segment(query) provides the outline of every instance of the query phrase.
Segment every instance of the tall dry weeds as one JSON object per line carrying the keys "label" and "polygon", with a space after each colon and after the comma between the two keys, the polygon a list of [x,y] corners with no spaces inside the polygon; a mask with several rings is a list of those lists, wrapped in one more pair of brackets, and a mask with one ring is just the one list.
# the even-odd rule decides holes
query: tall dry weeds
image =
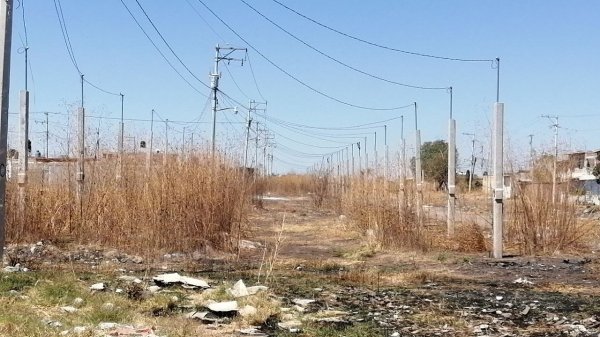
{"label": "tall dry weeds", "polygon": [[530,255],[537,254],[552,254],[580,247],[586,234],[586,226],[577,219],[575,202],[564,190],[553,205],[552,201],[552,185],[539,182],[520,186],[517,190],[517,194],[511,201],[509,205],[510,214],[507,235],[510,244],[516,245],[521,253]]}
{"label": "tall dry weeds", "polygon": [[34,242],[40,240],[81,244],[98,244],[146,255],[154,255],[164,251],[192,252],[209,246],[220,250],[233,250],[244,221],[251,189],[243,177],[243,173],[232,165],[221,160],[213,161],[210,156],[199,154],[181,162],[170,158],[165,166],[158,157],[150,172],[146,172],[144,159],[140,157],[125,158],[123,177],[121,183],[115,180],[116,160],[103,160],[86,163],[86,182],[81,217],[76,200],[73,164],[64,164],[63,174],[55,177],[49,182],[31,178],[27,186],[27,211],[25,217],[18,215],[16,185],[12,180],[8,185],[7,202],[7,238],[9,242]]}

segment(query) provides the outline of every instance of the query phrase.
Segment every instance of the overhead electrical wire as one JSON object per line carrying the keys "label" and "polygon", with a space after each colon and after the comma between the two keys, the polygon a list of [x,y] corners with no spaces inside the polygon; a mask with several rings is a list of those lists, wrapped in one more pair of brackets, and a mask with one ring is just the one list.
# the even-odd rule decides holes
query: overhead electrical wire
{"label": "overhead electrical wire", "polygon": [[334,62],[339,64],[351,70],[375,79],[388,83],[404,87],[426,90],[445,90],[449,87],[431,87],[408,84],[395,81],[387,79],[382,77],[365,71],[357,68],[346,63],[332,56],[313,46],[295,35],[281,26],[249,4],[249,3],[244,0],[239,0],[260,16],[285,33],[294,39],[321,55],[329,59]]}
{"label": "overhead electrical wire", "polygon": [[310,90],[324,97],[341,104],[359,109],[377,111],[387,111],[400,109],[403,107],[381,108],[364,106],[351,103],[340,99],[317,89],[298,78],[280,66],[270,59],[251,44],[210,8],[206,4],[203,0],[196,0],[199,2],[226,27],[249,47],[253,50],[269,63],[283,73],[298,83]]}
{"label": "overhead electrical wire", "polygon": [[143,33],[163,59],[178,76],[192,89],[201,95],[205,97],[210,97],[202,92],[197,88],[187,79],[181,73],[172,63],[160,49],[154,41],[149,35],[138,20],[130,9],[125,3],[124,0],[120,0],[123,5],[133,20]]}
{"label": "overhead electrical wire", "polygon": [[212,89],[208,85],[198,78],[182,60],[174,50],[154,23],[145,10],[138,0],[134,0],[144,15],[156,32],[161,39],[174,56],[179,62],[187,71],[187,72],[201,84],[207,88]]}
{"label": "overhead electrical wire", "polygon": [[348,38],[371,46],[387,50],[421,57],[452,61],[469,62],[495,62],[495,59],[477,59],[461,58],[442,56],[410,51],[388,46],[366,40],[344,32],[322,23],[305,15],[294,9],[293,9],[277,0],[271,0],[275,3],[297,15],[313,23],[326,29]]}
{"label": "overhead electrical wire", "polygon": [[246,53],[246,58],[249,65],[249,66],[254,83],[257,91],[262,100],[266,102],[267,101],[264,97],[261,91],[256,78],[250,58],[248,53]]}
{"label": "overhead electrical wire", "polygon": [[[70,38],[68,31],[64,14],[60,0],[53,0],[55,9],[61,30],[63,40],[71,61],[77,72],[80,76],[83,75],[76,58]],[[120,96],[120,94],[116,94],[112,92],[106,90],[92,83],[88,80],[84,78],[83,81],[89,84],[93,87],[103,92],[111,95]],[[25,27],[25,33],[26,31],[26,25]]]}

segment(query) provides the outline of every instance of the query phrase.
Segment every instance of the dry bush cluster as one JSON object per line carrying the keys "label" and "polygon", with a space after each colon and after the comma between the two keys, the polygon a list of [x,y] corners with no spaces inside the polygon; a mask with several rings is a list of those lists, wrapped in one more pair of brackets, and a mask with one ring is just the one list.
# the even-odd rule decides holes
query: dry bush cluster
{"label": "dry bush cluster", "polygon": [[303,174],[287,174],[283,175],[277,176],[272,176],[268,178],[268,191],[275,194],[281,195],[300,196],[305,195],[312,192],[313,187],[313,183],[311,176]]}
{"label": "dry bush cluster", "polygon": [[566,192],[558,195],[554,204],[552,202],[552,184],[536,183],[519,186],[516,197],[509,203],[510,217],[508,229],[508,239],[511,244],[516,245],[522,254],[550,254],[580,247],[587,232],[585,224],[577,219],[576,203]]}
{"label": "dry bush cluster", "polygon": [[361,177],[352,180],[347,188],[342,192],[341,203],[342,209],[357,229],[366,234],[369,239],[375,243],[384,247],[419,249],[426,249],[422,228],[417,218],[415,200],[415,189],[407,183],[404,188],[399,188],[394,194],[389,187],[383,180],[369,179]]}
{"label": "dry bush cluster", "polygon": [[195,155],[184,161],[170,160],[163,166],[161,158],[153,163],[152,169],[148,172],[143,158],[135,157],[125,158],[123,177],[119,183],[115,178],[116,160],[101,160],[86,163],[85,192],[81,209],[76,198],[75,163],[64,163],[62,178],[56,176],[50,183],[31,178],[27,186],[26,213],[24,217],[19,213],[17,205],[17,186],[13,180],[8,186],[7,213],[7,238],[9,242],[34,242],[38,240],[50,240],[54,242],[70,242],[78,244],[98,244],[146,255],[167,251],[190,252],[210,246],[219,249],[230,250],[236,247],[250,198],[251,181],[243,171],[221,159],[213,159],[208,155]]}

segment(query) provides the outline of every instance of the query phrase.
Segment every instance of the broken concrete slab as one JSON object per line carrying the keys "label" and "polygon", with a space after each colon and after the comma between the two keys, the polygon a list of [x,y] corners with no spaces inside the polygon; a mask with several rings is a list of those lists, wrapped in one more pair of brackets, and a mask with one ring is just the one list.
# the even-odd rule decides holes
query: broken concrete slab
{"label": "broken concrete slab", "polygon": [[229,293],[236,298],[242,297],[249,296],[249,293],[243,281],[244,280],[238,280],[231,289],[227,289]]}
{"label": "broken concrete slab", "polygon": [[210,302],[207,306],[208,309],[213,312],[218,313],[233,313],[233,312],[237,313],[238,309],[238,305],[237,301],[228,301],[224,302]]}
{"label": "broken concrete slab", "polygon": [[167,273],[156,276],[153,278],[154,282],[160,285],[167,286],[175,284],[180,284],[183,286],[195,288],[210,288],[210,285],[206,281],[199,279],[186,276],[182,276],[177,273]]}

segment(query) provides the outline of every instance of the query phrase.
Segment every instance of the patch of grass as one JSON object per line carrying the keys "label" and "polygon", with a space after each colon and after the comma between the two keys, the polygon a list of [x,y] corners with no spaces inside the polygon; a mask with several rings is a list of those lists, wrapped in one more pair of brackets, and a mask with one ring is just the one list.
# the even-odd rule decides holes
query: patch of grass
{"label": "patch of grass", "polygon": [[242,298],[238,300],[240,307],[247,305],[255,307],[258,311],[253,315],[248,316],[243,319],[244,322],[250,325],[260,325],[265,322],[266,322],[268,318],[274,315],[279,314],[281,305],[279,301],[273,298],[266,292],[259,292],[258,294]]}
{"label": "patch of grass", "polygon": [[30,273],[0,273],[0,296],[7,295],[5,294],[12,290],[18,291],[22,291],[28,288],[33,286],[37,280],[35,275]]}
{"label": "patch of grass", "polygon": [[70,277],[66,277],[62,279],[40,281],[36,287],[30,290],[29,295],[39,304],[45,306],[49,306],[68,305],[72,303],[75,298],[79,297],[84,298],[89,292],[76,280]]}

